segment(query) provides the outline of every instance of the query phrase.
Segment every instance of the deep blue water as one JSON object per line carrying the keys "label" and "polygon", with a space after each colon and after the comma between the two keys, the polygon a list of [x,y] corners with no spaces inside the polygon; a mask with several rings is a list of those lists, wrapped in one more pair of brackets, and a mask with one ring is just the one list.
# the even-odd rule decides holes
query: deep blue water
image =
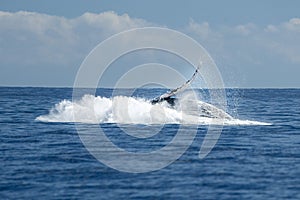
{"label": "deep blue water", "polygon": [[[0,199],[141,199],[277,199],[300,199],[300,89],[243,89],[228,90],[229,112],[240,119],[245,119],[273,123],[269,126],[225,126],[216,145],[207,157],[202,160],[198,158],[198,153],[206,132],[207,126],[198,127],[196,136],[192,144],[181,157],[170,165],[160,170],[146,173],[136,174],[121,172],[108,167],[95,159],[86,149],[80,139],[73,123],[46,123],[35,121],[36,117],[47,114],[53,105],[64,99],[71,99],[72,89],[64,88],[24,88],[2,87],[0,93]],[[178,125],[166,125],[158,135],[146,140],[138,139],[130,139],[128,135],[123,134],[117,124],[103,124],[102,128],[108,132],[111,140],[119,146],[134,152],[158,149],[170,141],[175,135]],[[132,130],[139,130],[155,128],[151,126],[137,125],[121,125]],[[141,96],[154,96],[161,93],[161,90],[154,90],[139,91]],[[100,95],[109,97],[111,90],[103,89],[96,92]],[[97,125],[81,124],[82,128],[86,127],[90,128]]]}

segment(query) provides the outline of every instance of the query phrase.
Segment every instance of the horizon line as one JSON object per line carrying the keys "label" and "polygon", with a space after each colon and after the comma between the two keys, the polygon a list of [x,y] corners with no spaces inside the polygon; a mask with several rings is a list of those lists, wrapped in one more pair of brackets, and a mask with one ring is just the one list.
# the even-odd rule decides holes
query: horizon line
{"label": "horizon line", "polygon": [[[211,88],[204,87],[200,88],[191,88],[194,89],[300,89],[300,87],[233,87],[215,88]],[[69,89],[75,88],[76,87],[66,86],[36,86],[26,85],[22,86],[16,85],[17,86],[11,85],[0,85],[0,88],[44,88]],[[114,88],[112,87],[80,87],[76,89],[174,89],[172,88],[154,87],[137,88],[131,87]]]}

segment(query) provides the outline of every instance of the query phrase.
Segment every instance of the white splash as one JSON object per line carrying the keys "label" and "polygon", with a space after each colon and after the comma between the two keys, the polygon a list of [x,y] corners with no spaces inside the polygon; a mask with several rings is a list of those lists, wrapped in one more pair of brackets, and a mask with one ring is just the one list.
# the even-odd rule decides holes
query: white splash
{"label": "white splash", "polygon": [[171,107],[165,102],[153,105],[147,100],[140,98],[118,96],[111,98],[102,97],[98,96],[86,95],[79,100],[73,102],[68,100],[64,100],[54,106],[47,115],[43,115],[36,118],[37,121],[46,122],[71,122],[90,123],[94,124],[103,123],[134,124],[194,124],[207,125],[211,124],[222,125],[271,125],[267,123],[245,120],[235,119],[222,110],[210,104],[197,100],[186,102],[180,101],[179,106]]}

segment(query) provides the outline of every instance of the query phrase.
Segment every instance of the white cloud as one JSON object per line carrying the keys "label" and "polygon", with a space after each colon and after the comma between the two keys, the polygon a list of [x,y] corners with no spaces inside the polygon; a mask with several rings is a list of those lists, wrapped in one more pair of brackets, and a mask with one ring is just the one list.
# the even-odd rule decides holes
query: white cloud
{"label": "white cloud", "polygon": [[[94,46],[108,37],[115,33],[132,28],[150,26],[156,25],[142,19],[132,18],[126,14],[120,15],[113,12],[105,12],[97,14],[93,13],[86,13],[79,17],[70,19],[63,17],[31,12],[26,12],[22,11],[14,13],[0,11],[0,79],[5,78],[9,76],[10,71],[20,71],[27,67],[46,68],[51,66],[54,71],[58,71],[62,68],[71,68],[75,72],[84,58]],[[280,24],[270,24],[264,27],[260,27],[256,24],[250,23],[241,24],[236,26],[222,26],[216,27],[207,22],[201,22],[199,23],[192,19],[187,26],[182,28],[182,31],[188,34],[198,41],[209,51],[220,66],[232,66],[236,69],[241,68],[243,72],[247,73],[247,70],[252,73],[259,68],[267,68],[272,65],[280,63],[280,65],[291,66],[300,65],[300,18],[293,18],[288,21]]]}
{"label": "white cloud", "polygon": [[202,45],[206,48],[210,49],[211,48],[215,49],[215,52],[218,52],[219,49],[223,49],[223,43],[224,39],[222,34],[219,31],[213,30],[208,22],[198,23],[192,19],[190,19],[189,24],[183,30],[183,32],[187,33],[189,35],[193,38],[197,39],[200,43]]}
{"label": "white cloud", "polygon": [[290,21],[284,24],[284,25],[288,30],[295,31],[300,31],[300,18],[293,18],[289,20]]}
{"label": "white cloud", "polygon": [[269,25],[263,30],[266,32],[277,32],[278,30],[279,29],[275,26],[273,25]]}
{"label": "white cloud", "polygon": [[98,14],[90,13],[86,13],[74,20],[74,24],[79,23],[87,24],[88,25],[95,28],[101,28],[99,29],[108,28],[115,32],[119,32],[130,28],[134,28],[143,26],[151,24],[146,21],[142,19],[138,19],[130,18],[127,13],[120,16],[115,13],[111,11],[110,12],[106,12]]}
{"label": "white cloud", "polygon": [[262,40],[264,41],[264,45],[269,51],[275,53],[274,57],[279,55],[282,59],[286,59],[286,61],[292,63],[296,64],[300,64],[300,19],[298,18],[292,18],[287,22],[277,25],[278,26],[273,25],[269,25],[266,32],[262,35]]}
{"label": "white cloud", "polygon": [[[80,57],[81,60],[93,47],[104,39],[115,33],[132,28],[148,26],[154,25],[142,19],[132,18],[126,14],[119,15],[111,11],[97,14],[93,13],[86,13],[76,18],[71,19],[38,13],[21,11],[14,13],[0,11],[0,40],[1,62],[17,64],[22,60],[22,64],[45,64],[49,63],[54,64],[69,64],[74,63],[74,57]],[[230,26],[216,27],[213,30],[208,22],[198,23],[191,19],[187,27],[182,30],[200,41],[208,49],[218,53],[239,50],[249,54],[249,49],[255,49],[255,51],[260,51],[264,54],[266,50],[277,53],[293,62],[300,62],[300,57],[297,52],[300,52],[300,18],[292,18],[287,22],[277,25],[271,25],[261,28],[251,23],[239,25],[231,27]]]}
{"label": "white cloud", "polygon": [[[300,18],[294,18],[277,25],[272,24],[262,27],[252,23],[238,25],[236,26],[222,26],[211,28],[208,23],[198,23],[194,21],[190,22],[188,28],[184,29],[197,40],[204,45],[212,55],[223,73],[226,80],[226,74],[227,78],[233,76],[236,78],[242,76],[247,77],[254,80],[248,80],[254,85],[264,85],[263,81],[269,79],[269,82],[277,82],[281,80],[284,82],[284,77],[292,77],[294,73],[300,73],[299,68],[294,67],[300,65]],[[230,71],[236,74],[234,75],[228,72]],[[279,71],[285,69],[283,72]],[[227,80],[224,82],[231,82]]]}
{"label": "white cloud", "polygon": [[234,32],[235,31],[239,34],[241,35],[248,36],[252,34],[253,34],[253,33],[257,28],[254,24],[250,23],[249,24],[243,25],[239,25],[234,28]]}
{"label": "white cloud", "polygon": [[194,32],[200,36],[200,37],[205,38],[211,37],[211,34],[213,34],[212,29],[211,31],[210,26],[208,22],[204,22],[200,24],[195,22],[193,19],[190,19],[189,25],[188,26],[188,30],[192,32]]}
{"label": "white cloud", "polygon": [[148,26],[151,24],[141,19],[130,18],[127,14],[119,15],[113,12],[106,12],[98,14],[86,13],[79,17],[72,19],[67,19],[63,17],[49,15],[31,12],[26,12],[22,11],[14,13],[0,11],[0,31],[1,53],[0,58],[2,62],[8,65],[15,64],[40,65],[54,64],[59,65],[75,65],[74,58],[77,61],[83,58],[94,46],[107,37],[115,33],[132,28]]}
{"label": "white cloud", "polygon": [[[233,27],[228,26],[218,27],[212,30],[207,22],[203,23],[198,23],[194,21],[190,22],[186,30],[191,34],[199,41],[207,45],[207,48],[213,51],[217,51],[225,56],[229,53],[236,53],[243,54],[249,58],[252,56],[253,63],[261,63],[254,59],[264,59],[263,55],[273,56],[274,59],[278,59],[278,55],[281,59],[285,59],[286,62],[291,62],[300,64],[300,18],[293,18],[287,22],[277,25],[270,24],[265,27],[258,27],[257,25],[250,23],[242,25],[232,26]],[[237,59],[232,54],[230,59]],[[224,45],[217,45],[222,44]]]}

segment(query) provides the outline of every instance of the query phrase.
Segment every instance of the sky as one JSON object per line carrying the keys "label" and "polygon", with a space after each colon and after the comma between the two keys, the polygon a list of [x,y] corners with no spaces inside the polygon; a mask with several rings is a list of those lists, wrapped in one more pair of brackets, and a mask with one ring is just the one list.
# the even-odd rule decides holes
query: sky
{"label": "sky", "polygon": [[[207,1],[195,0],[186,1],[168,0],[161,1],[157,0],[146,1],[132,0],[50,0],[0,0],[0,86],[31,86],[72,87],[77,72],[84,59],[96,45],[112,35],[128,29],[153,26],[165,27],[179,31],[191,37],[201,44],[209,53],[216,63],[221,73],[226,87],[287,87],[300,88],[300,83],[300,1],[294,0],[270,0],[258,1],[231,0],[223,1],[211,0]],[[138,63],[131,63],[132,59],[128,59],[123,61],[128,65]],[[114,79],[112,71],[107,78],[109,87],[109,79]],[[188,72],[184,72],[187,76],[193,73],[189,67]],[[142,54],[138,57],[147,57],[147,54]],[[150,62],[149,58],[145,58],[144,61]]]}

